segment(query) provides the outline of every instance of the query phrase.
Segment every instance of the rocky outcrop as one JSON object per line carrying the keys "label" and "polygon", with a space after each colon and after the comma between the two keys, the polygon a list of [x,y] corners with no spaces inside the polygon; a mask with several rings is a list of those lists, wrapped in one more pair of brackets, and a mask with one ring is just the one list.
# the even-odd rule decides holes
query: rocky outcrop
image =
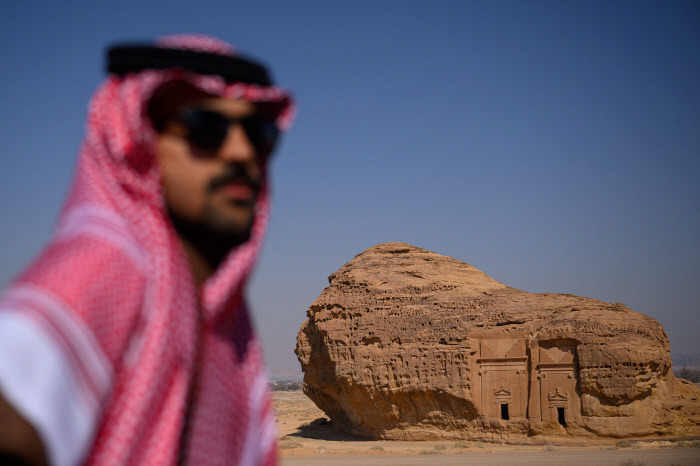
{"label": "rocky outcrop", "polygon": [[671,370],[670,343],[660,323],[622,305],[566,294],[534,294],[508,287],[466,263],[402,243],[384,243],[364,251],[328,278],[330,284],[307,310],[308,318],[299,332],[295,351],[304,371],[304,392],[330,417],[335,430],[382,439],[424,439],[445,437],[508,441],[541,435],[624,437],[700,434],[700,388],[675,378]]}

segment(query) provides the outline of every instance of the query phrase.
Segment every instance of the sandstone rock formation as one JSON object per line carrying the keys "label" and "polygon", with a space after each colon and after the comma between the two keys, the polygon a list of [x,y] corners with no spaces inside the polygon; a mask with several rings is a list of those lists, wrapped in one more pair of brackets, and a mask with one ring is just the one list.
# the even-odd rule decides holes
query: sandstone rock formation
{"label": "sandstone rock formation", "polygon": [[307,311],[308,318],[299,332],[295,351],[304,371],[304,391],[331,419],[335,430],[382,439],[425,439],[441,437],[518,441],[540,435],[596,437],[629,437],[700,434],[700,388],[674,377],[669,354],[670,345],[662,326],[655,320],[617,304],[566,294],[534,294],[508,287],[466,263],[402,243],[383,243],[364,251],[329,277],[329,285]]}

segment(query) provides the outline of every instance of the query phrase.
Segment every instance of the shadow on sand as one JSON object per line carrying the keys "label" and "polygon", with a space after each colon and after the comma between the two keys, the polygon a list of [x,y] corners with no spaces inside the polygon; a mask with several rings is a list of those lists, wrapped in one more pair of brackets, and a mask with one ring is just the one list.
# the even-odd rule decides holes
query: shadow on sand
{"label": "shadow on sand", "polygon": [[296,432],[288,434],[288,437],[295,437],[309,439],[334,441],[345,442],[367,442],[374,441],[374,439],[360,436],[341,433],[334,430],[331,423],[327,422],[322,424],[315,424],[316,420],[310,424],[299,426]]}

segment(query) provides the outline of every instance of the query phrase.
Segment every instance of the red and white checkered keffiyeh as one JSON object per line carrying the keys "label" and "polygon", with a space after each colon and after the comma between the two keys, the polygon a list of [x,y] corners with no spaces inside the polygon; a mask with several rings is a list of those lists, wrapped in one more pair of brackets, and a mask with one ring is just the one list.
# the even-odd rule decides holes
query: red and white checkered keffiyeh
{"label": "red and white checkered keffiyeh", "polygon": [[[196,465],[267,465],[276,463],[275,429],[260,344],[253,331],[242,290],[260,250],[269,214],[269,188],[264,181],[250,240],[232,250],[215,274],[197,290],[187,259],[165,210],[155,153],[156,134],[145,115],[145,104],[158,86],[171,79],[182,79],[212,94],[255,101],[280,102],[278,124],[283,130],[291,124],[294,108],[290,98],[281,88],[226,82],[218,76],[200,76],[179,68],[110,76],[94,95],[89,107],[86,136],[82,146],[75,179],[52,242],[13,284],[0,302],[0,392],[40,433],[50,464],[172,465],[181,462]],[[205,36],[171,36],[160,41],[161,46],[233,55],[232,46]]]}

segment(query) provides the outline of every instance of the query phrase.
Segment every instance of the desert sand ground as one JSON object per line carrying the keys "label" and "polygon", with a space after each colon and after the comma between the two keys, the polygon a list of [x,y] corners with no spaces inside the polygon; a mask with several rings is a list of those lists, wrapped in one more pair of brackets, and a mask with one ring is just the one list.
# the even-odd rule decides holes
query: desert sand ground
{"label": "desert sand ground", "polygon": [[563,445],[560,439],[553,438],[547,445],[515,445],[493,444],[486,442],[445,440],[441,441],[384,441],[340,434],[332,430],[328,424],[319,424],[314,421],[325,416],[300,390],[274,392],[274,401],[278,422],[280,454],[282,466],[311,465],[329,464],[334,466],[357,465],[572,465],[605,465],[616,466],[626,460],[636,460],[647,466],[667,466],[671,465],[700,466],[700,441],[631,441],[621,442],[617,440],[583,441]]}

